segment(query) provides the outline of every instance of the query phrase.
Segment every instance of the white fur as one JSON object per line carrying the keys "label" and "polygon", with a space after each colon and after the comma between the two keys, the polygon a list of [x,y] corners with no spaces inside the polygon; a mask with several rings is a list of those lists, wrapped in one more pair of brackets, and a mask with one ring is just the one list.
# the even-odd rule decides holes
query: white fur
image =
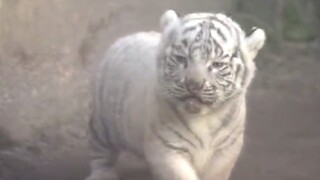
{"label": "white fur", "polygon": [[[117,157],[118,152],[112,151],[112,148],[103,146],[98,143],[110,141],[112,145],[119,146],[140,156],[148,163],[156,179],[161,180],[227,180],[241,150],[245,117],[245,91],[235,98],[220,106],[203,114],[189,114],[182,111],[178,113],[170,106],[166,98],[162,96],[158,81],[159,76],[158,61],[160,61],[163,45],[160,33],[139,33],[127,36],[117,41],[108,51],[100,67],[95,88],[93,107],[93,133],[97,132],[103,139],[99,141],[95,137],[91,138],[92,164],[91,162],[92,171],[87,180],[117,180],[117,172],[110,157]],[[264,39],[263,31],[258,30],[246,39],[242,49],[245,53],[245,58],[251,58],[262,47]],[[179,25],[181,20],[174,11],[169,10],[161,17],[162,35],[171,34]],[[220,143],[239,125],[239,135],[233,135],[232,138],[239,138],[233,146],[227,148]],[[237,115],[231,122],[221,129],[212,138],[212,133],[223,125],[222,120],[230,111]],[[248,64],[250,72],[254,70],[252,59],[247,59]],[[173,130],[183,134],[184,138],[189,139],[190,143],[172,132]],[[177,150],[168,146],[187,148],[187,152]]]}
{"label": "white fur", "polygon": [[168,26],[172,26],[172,25],[177,23],[179,22],[179,18],[175,11],[171,10],[167,10],[162,16],[160,20],[160,25],[162,29],[163,30],[167,28]]}
{"label": "white fur", "polygon": [[167,10],[162,16],[160,19],[160,25],[162,32],[162,40],[166,42],[172,38],[174,37],[178,30],[178,28],[181,22],[180,18],[178,16],[175,11],[171,10]]}
{"label": "white fur", "polygon": [[257,28],[253,30],[254,32],[248,37],[246,37],[246,43],[248,50],[248,51],[250,54],[250,59],[254,59],[260,49],[264,46],[266,38],[266,34],[265,34],[264,30],[260,29],[261,28]]}

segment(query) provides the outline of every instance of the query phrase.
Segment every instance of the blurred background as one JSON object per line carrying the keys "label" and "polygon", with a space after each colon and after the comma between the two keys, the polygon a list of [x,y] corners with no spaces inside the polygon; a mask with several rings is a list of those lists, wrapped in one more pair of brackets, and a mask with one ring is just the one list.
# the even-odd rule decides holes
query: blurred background
{"label": "blurred background", "polygon": [[118,37],[138,31],[158,30],[159,17],[167,9],[173,9],[182,14],[199,11],[220,12],[226,13],[248,30],[254,25],[266,30],[268,37],[268,43],[256,60],[258,71],[248,95],[248,114],[246,138],[246,145],[233,173],[231,180],[320,180],[320,39],[320,0],[312,0],[173,0],[169,1],[145,0],[0,0],[0,180],[82,180],[89,173],[86,140],[90,97],[89,93],[90,79],[95,70],[95,66],[100,60],[108,46]]}

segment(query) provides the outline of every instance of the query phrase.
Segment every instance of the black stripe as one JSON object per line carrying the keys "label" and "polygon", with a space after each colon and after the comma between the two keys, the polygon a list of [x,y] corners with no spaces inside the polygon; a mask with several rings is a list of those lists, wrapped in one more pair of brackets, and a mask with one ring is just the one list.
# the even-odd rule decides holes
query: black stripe
{"label": "black stripe", "polygon": [[165,127],[167,128],[171,131],[177,136],[181,139],[185,141],[190,145],[195,148],[196,148],[196,145],[186,138],[181,134],[179,134],[181,133],[171,127],[166,125]]}
{"label": "black stripe", "polygon": [[222,149],[226,149],[234,145],[237,141],[239,137],[242,137],[239,135],[243,134],[244,130],[243,128],[242,130],[237,133],[236,137],[235,137],[231,140],[229,144],[225,145]]}
{"label": "black stripe", "polygon": [[192,160],[193,157],[191,153],[187,148],[175,146],[172,144],[171,144],[160,135],[158,133],[154,126],[151,126],[151,129],[152,131],[155,135],[161,142],[164,146],[170,149],[176,150],[178,152],[183,152],[189,155]]}
{"label": "black stripe", "polygon": [[[212,52],[212,45],[210,40],[207,40],[206,43],[207,47],[206,45],[206,52],[209,57],[210,57],[210,56]],[[209,59],[208,58],[208,60],[209,60]]]}
{"label": "black stripe", "polygon": [[173,88],[174,92],[180,93],[184,93],[186,92],[182,89],[177,87],[180,87],[178,86],[177,86]]}
{"label": "black stripe", "polygon": [[169,70],[172,71],[175,69],[176,65],[167,64]]}
{"label": "black stripe", "polygon": [[243,63],[244,63],[244,70],[242,79],[241,86],[245,86],[244,85],[246,82],[247,77],[248,73],[248,69],[247,64],[246,65],[243,61],[244,61],[243,57],[244,58],[243,54],[240,50],[240,59],[242,62]]}
{"label": "black stripe", "polygon": [[220,71],[220,75],[224,77],[225,76],[227,76],[231,74],[231,71],[227,72],[224,72]]}
{"label": "black stripe", "polygon": [[236,67],[235,75],[235,79],[236,81],[239,77],[240,71],[243,70],[243,73],[240,84],[241,84],[242,88],[245,82],[245,79],[247,75],[247,67],[245,63],[244,65],[243,58],[240,51],[239,50],[240,56],[239,58],[238,58],[241,62],[243,66],[243,69],[240,68],[242,68],[240,64],[237,64]]}
{"label": "black stripe", "polygon": [[[219,23],[226,28],[230,36],[231,35],[232,37],[236,36],[234,34],[234,30],[235,32],[238,40],[239,34],[240,32],[234,27],[233,22],[229,20],[228,22],[224,21],[223,20],[218,18],[215,16],[211,18],[213,19],[211,20],[213,20]],[[225,41],[226,41],[226,37],[228,37],[224,34],[218,29],[217,32],[223,39]]]}
{"label": "black stripe", "polygon": [[196,45],[198,46],[194,46],[190,47],[189,52],[190,55],[192,55],[196,50],[201,49],[201,45]]}
{"label": "black stripe", "polygon": [[97,122],[95,122],[93,117],[91,117],[89,121],[89,126],[90,138],[90,142],[93,143],[98,143],[98,146],[102,146],[103,148],[110,149],[115,149],[115,148],[112,144],[110,138],[108,129],[103,127],[103,135],[101,135],[98,131],[95,126]]}
{"label": "black stripe", "polygon": [[196,26],[190,26],[192,27],[187,27],[187,28],[183,30],[183,34],[187,34],[186,33],[194,30],[198,27]]}
{"label": "black stripe", "polygon": [[[243,129],[242,130],[238,132],[236,136],[232,139],[230,139],[230,142],[224,146],[219,148],[218,147],[218,151],[222,151],[229,148],[230,147],[232,147],[237,141],[241,136],[243,133],[244,132]],[[227,140],[229,140],[228,138]]]}
{"label": "black stripe", "polygon": [[233,34],[231,32],[231,26],[232,25],[228,24],[222,20],[216,17],[217,16],[212,16],[210,19],[215,21],[218,22],[225,27],[226,27],[226,28],[229,32],[229,34]]}
{"label": "black stripe", "polygon": [[236,67],[235,77],[236,79],[240,76],[239,75],[241,69],[241,65],[238,64]]}
{"label": "black stripe", "polygon": [[[215,51],[216,58],[221,57],[223,53],[223,50],[220,44],[213,38],[212,39],[212,40],[215,46],[214,53]],[[220,53],[218,55],[218,49],[220,49]]]}
{"label": "black stripe", "polygon": [[226,81],[227,83],[226,88],[228,88],[232,83],[232,81]]}
{"label": "black stripe", "polygon": [[168,61],[169,60],[168,62],[167,60],[167,62],[168,67],[170,64],[170,66],[174,66],[178,64],[178,62],[176,61],[177,60],[172,57],[169,57]]}
{"label": "black stripe", "polygon": [[231,82],[230,84],[230,81],[225,81],[223,79],[221,83],[219,83],[225,90],[229,85],[230,87]]}
{"label": "black stripe", "polygon": [[184,54],[184,51],[181,45],[173,45],[171,49],[172,53],[172,54],[179,55]]}
{"label": "black stripe", "polygon": [[[99,155],[92,158],[104,158],[105,162],[104,163],[106,167],[110,167],[114,166],[117,161],[118,153],[120,152],[118,148],[112,144],[109,138],[109,135],[105,135],[110,133],[109,132],[104,130],[103,137],[101,137],[95,128],[95,123],[93,119],[92,117],[89,122],[90,135],[90,139],[89,141],[91,148],[93,148],[94,151],[98,151],[99,153]],[[102,150],[103,156],[101,153]],[[103,140],[104,138],[105,140],[105,141]],[[102,155],[103,157],[100,156]]]}
{"label": "black stripe", "polygon": [[[114,92],[109,94],[109,97],[111,97],[110,94],[113,94],[117,97],[113,97],[119,101],[115,101],[114,105],[116,109],[115,108],[115,113],[121,115],[125,113],[126,113],[125,110],[124,105],[127,99],[127,96],[124,96],[129,93],[130,88],[129,88],[131,83],[134,83],[127,79],[126,79],[124,83],[124,87],[122,88],[120,92]],[[120,129],[119,128],[115,128],[115,129],[113,132],[117,135],[111,134],[109,135],[112,135],[113,137],[122,137],[121,135],[122,133]],[[108,123],[110,122],[111,123],[113,121],[105,121],[107,120],[103,121],[103,127],[108,127]],[[120,138],[118,139],[116,140],[121,142],[120,144],[123,144]],[[117,124],[115,123],[113,122],[113,124]],[[114,118],[116,117],[111,117]],[[109,111],[110,113],[110,110]],[[122,118],[121,119],[122,121]]]}
{"label": "black stripe", "polygon": [[[234,134],[234,133],[240,129],[240,131],[239,131],[234,139],[238,139],[237,138],[243,131],[243,123],[241,120],[230,133],[229,136],[227,136],[225,141],[220,143],[218,146],[222,145],[225,142],[229,139],[230,139],[230,136]],[[240,107],[239,106],[237,112],[235,112],[233,117],[236,118],[238,117],[241,111]],[[230,147],[232,145],[235,143],[232,141],[231,140]],[[229,146],[225,146],[225,148],[228,147],[229,147]]]}
{"label": "black stripe", "polygon": [[[235,104],[230,110],[222,120],[221,126],[217,129],[214,131],[211,142],[210,143],[211,146],[217,146],[213,144],[215,137],[222,129],[229,125],[232,121],[233,120],[238,117],[241,111],[239,108],[238,104]],[[233,132],[239,128],[237,127],[241,127],[242,123],[241,121],[240,124],[237,124],[235,130],[231,131]],[[230,135],[226,137],[225,142],[229,137]],[[219,144],[221,144],[225,141],[223,141]]]}
{"label": "black stripe", "polygon": [[204,29],[201,29],[196,36],[194,42],[199,42],[204,38],[202,37],[204,33],[203,30]]}
{"label": "black stripe", "polygon": [[216,31],[219,36],[224,40],[222,41],[227,41],[227,40],[226,36],[222,33],[220,29],[217,29]]}
{"label": "black stripe", "polygon": [[241,37],[240,36],[242,33],[241,29],[238,28],[240,27],[236,28],[238,27],[233,27],[233,28],[236,32],[237,43],[238,45],[236,48],[235,53],[235,57],[238,57],[243,64],[244,64],[243,54],[242,54],[240,46],[241,46],[240,41],[241,41]]}
{"label": "black stripe", "polygon": [[184,46],[187,47],[188,47],[188,43],[187,39],[184,39],[181,41]]}
{"label": "black stripe", "polygon": [[186,122],[184,120],[181,116],[180,118],[180,115],[178,115],[179,117],[178,118],[179,120],[192,135],[193,133],[193,135],[199,143],[200,145],[200,147],[204,147],[204,144],[200,137],[194,132],[193,132]]}
{"label": "black stripe", "polygon": [[258,31],[258,28],[254,27],[254,29],[253,27],[249,33],[248,33],[247,37],[251,36],[257,29]]}
{"label": "black stripe", "polygon": [[194,132],[191,129],[185,120],[176,109],[175,107],[174,107],[170,104],[172,110],[174,111],[178,118],[177,118],[182,125],[188,130],[188,132],[192,134],[199,143],[200,145],[200,147],[204,147],[204,143],[200,137]]}
{"label": "black stripe", "polygon": [[[115,148],[112,144],[111,142],[109,130],[108,131],[107,127],[104,127],[104,124],[100,124],[100,128],[102,125],[102,132],[99,133],[97,129],[96,128],[97,123],[104,123],[100,121],[102,121],[102,117],[99,115],[97,115],[97,110],[95,106],[97,105],[95,104],[93,104],[93,106],[92,111],[93,111],[89,120],[89,124],[90,140],[92,142],[96,141],[98,144],[99,145],[106,149]],[[99,100],[102,100],[103,98],[103,93],[104,85],[103,83],[99,83],[97,87],[99,92],[96,92]],[[101,76],[105,75],[106,74],[102,73]],[[101,103],[99,102],[95,102],[95,101],[92,103]]]}
{"label": "black stripe", "polygon": [[212,45],[210,39],[212,38],[211,36],[210,29],[206,29],[207,31],[205,33],[206,36],[204,37],[203,48],[204,52],[202,52],[204,56],[203,58],[207,61],[210,59],[210,56],[212,52]]}
{"label": "black stripe", "polygon": [[[232,135],[234,135],[237,130],[239,130],[239,128],[240,128],[242,129],[236,134],[236,138],[243,130],[243,128],[241,128],[242,126],[242,123],[238,124],[237,125],[233,130],[231,130],[230,134],[229,134],[222,139],[219,143],[214,146],[219,147],[225,143],[230,139]],[[228,146],[223,146],[226,147]]]}
{"label": "black stripe", "polygon": [[234,118],[234,115],[238,107],[238,104],[236,104],[231,107],[231,108],[226,114],[221,121],[221,125],[217,128],[211,133],[212,138],[215,138],[220,131],[231,123]]}

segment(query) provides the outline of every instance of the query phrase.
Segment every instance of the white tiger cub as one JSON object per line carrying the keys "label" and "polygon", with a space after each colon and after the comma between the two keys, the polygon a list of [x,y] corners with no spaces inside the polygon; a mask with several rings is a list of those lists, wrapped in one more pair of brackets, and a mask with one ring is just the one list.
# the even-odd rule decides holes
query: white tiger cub
{"label": "white tiger cub", "polygon": [[257,28],[247,37],[238,24],[228,17],[222,14],[202,13],[195,13],[180,17],[172,10],[167,10],[161,18],[162,33],[150,32],[142,32],[124,37],[115,42],[108,51],[100,67],[97,79],[93,105],[93,113],[90,123],[91,175],[86,180],[118,180],[118,173],[115,167],[119,153],[126,149],[145,159],[153,174],[155,179],[162,180],[227,180],[240,153],[243,143],[246,110],[245,97],[247,89],[254,75],[255,67],[253,59],[264,44],[266,37],[263,30]]}

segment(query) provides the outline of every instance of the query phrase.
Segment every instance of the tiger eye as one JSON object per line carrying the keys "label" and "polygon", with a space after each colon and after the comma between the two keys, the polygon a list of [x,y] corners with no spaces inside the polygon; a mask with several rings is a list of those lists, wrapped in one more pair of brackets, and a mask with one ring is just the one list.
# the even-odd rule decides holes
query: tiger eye
{"label": "tiger eye", "polygon": [[213,68],[218,69],[219,69],[227,64],[220,62],[213,62],[208,68],[208,69],[210,72]]}
{"label": "tiger eye", "polygon": [[213,62],[212,65],[213,67],[218,68],[222,67],[224,64],[225,63],[217,62]]}

